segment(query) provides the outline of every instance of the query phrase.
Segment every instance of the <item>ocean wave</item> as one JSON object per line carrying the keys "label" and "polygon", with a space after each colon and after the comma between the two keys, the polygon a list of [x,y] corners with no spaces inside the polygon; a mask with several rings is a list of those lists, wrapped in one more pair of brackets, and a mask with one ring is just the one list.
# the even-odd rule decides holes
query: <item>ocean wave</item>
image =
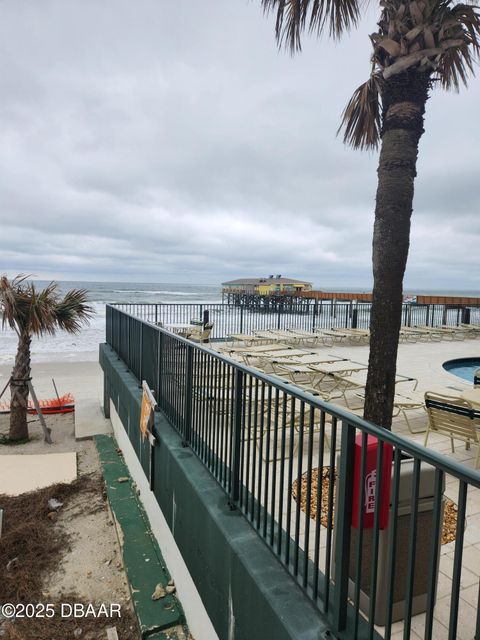
{"label": "ocean wave", "polygon": [[[121,288],[123,283],[112,283],[60,282],[62,294],[73,287],[88,289],[89,303],[95,312],[88,325],[82,327],[80,332],[74,335],[59,331],[53,336],[47,336],[32,339],[32,357],[33,361],[46,360],[52,353],[67,359],[75,358],[74,353],[83,358],[98,351],[98,344],[105,342],[105,320],[107,303],[133,304],[150,303],[173,305],[165,308],[170,322],[185,322],[185,313],[195,315],[198,311],[198,305],[214,305],[221,301],[218,290],[214,287],[200,286],[175,283],[154,283],[153,287],[171,286],[172,290],[162,289],[144,289],[150,283],[138,283],[137,288],[134,283],[126,283],[126,288]],[[18,341],[15,333],[9,329],[0,327],[0,364],[12,363],[16,353]],[[177,317],[175,306],[176,301],[180,306]]]}
{"label": "ocean wave", "polygon": [[181,296],[189,296],[196,295],[191,292],[176,291],[160,290],[143,290],[133,289],[129,290],[123,289],[125,290],[113,290],[112,293],[130,293],[143,294],[156,295],[160,294],[164,295]]}

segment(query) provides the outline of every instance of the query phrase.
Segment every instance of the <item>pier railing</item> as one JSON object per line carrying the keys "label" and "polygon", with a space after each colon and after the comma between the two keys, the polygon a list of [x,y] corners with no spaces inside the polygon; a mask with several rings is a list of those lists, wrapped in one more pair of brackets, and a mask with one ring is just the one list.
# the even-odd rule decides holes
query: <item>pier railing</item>
{"label": "pier railing", "polygon": [[[259,308],[251,309],[230,304],[172,303],[153,304],[117,303],[115,307],[151,323],[164,325],[187,324],[193,319],[202,319],[206,311],[209,315],[209,319],[213,324],[212,339],[222,339],[236,333],[252,333],[259,330],[295,328],[310,331],[317,329],[346,328],[369,328],[371,304],[359,301],[351,302],[303,300],[293,303],[280,303],[274,308],[263,309]],[[480,323],[480,307],[451,307],[439,304],[416,305],[404,304],[402,311],[402,325],[407,326],[458,326],[461,322]]]}
{"label": "pier railing", "polygon": [[[225,508],[238,508],[292,578],[292,588],[301,588],[340,638],[390,638],[401,631],[404,638],[480,638],[478,550],[480,473],[366,421],[295,386],[242,365],[202,345],[195,344],[109,304],[106,315],[107,342],[138,380],[147,380],[161,410],[179,434],[185,446],[191,448],[225,492]],[[450,542],[441,548],[444,507],[444,484],[457,491],[454,523],[449,519]],[[129,423],[129,436],[138,447],[139,427]],[[477,513],[477,530],[467,526],[467,515]],[[425,476],[430,478],[430,488],[425,495]]]}

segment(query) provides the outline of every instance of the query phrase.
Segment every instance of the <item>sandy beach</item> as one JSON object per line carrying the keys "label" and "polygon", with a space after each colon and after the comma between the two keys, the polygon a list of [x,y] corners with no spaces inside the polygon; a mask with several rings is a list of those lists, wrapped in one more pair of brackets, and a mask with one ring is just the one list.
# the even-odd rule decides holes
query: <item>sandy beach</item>
{"label": "sandy beach", "polygon": [[[86,358],[84,353],[76,354],[78,359],[66,360],[63,354],[50,354],[48,361],[34,361],[32,365],[32,382],[39,399],[55,398],[55,391],[52,381],[54,379],[60,396],[66,393],[72,393],[75,399],[75,423],[78,437],[92,434],[92,426],[94,432],[100,423],[105,423],[101,426],[107,428],[101,409],[101,402],[103,390],[103,383],[102,372],[98,362],[98,352],[88,353]],[[36,435],[37,429],[41,440],[41,434],[39,422],[34,419],[32,434],[35,440],[22,447],[22,451],[30,453],[38,452],[39,445]],[[0,368],[0,389],[4,388],[12,372],[12,364],[2,364]],[[53,432],[52,436],[55,443],[56,450],[61,451],[62,434]],[[9,399],[8,389],[3,399]],[[67,445],[72,447],[72,442]]]}
{"label": "sandy beach", "polygon": [[[93,350],[88,353],[69,354],[67,358],[65,354],[55,353],[46,354],[40,359],[32,358],[32,380],[36,390],[40,393],[55,394],[51,379],[54,378],[60,394],[70,391],[79,397],[89,397],[91,389],[95,388],[101,381],[101,370],[98,364],[98,350]],[[13,363],[13,361],[0,365],[0,388],[3,388],[11,374]],[[78,390],[66,388],[74,383]]]}
{"label": "sandy beach", "polygon": [[[43,577],[43,598],[61,598],[64,593],[73,594],[78,601],[99,602],[117,602],[128,608],[130,596],[121,558],[121,554],[112,518],[100,491],[93,494],[80,492],[59,511],[52,526],[67,535],[68,546],[53,572]],[[51,429],[52,445],[45,443],[39,420],[32,415],[29,420],[30,442],[13,446],[0,445],[0,472],[2,463],[2,456],[30,456],[34,454],[58,454],[71,453],[75,455],[77,475],[85,481],[100,482],[101,475],[98,455],[93,439],[78,440],[75,436],[74,422],[77,434],[88,431],[109,432],[110,426],[109,421],[104,420],[100,404],[102,389],[102,372],[92,353],[87,360],[68,362],[52,353],[50,362],[34,362],[32,366],[32,380],[39,398],[55,397],[52,381],[54,377],[60,395],[69,392],[74,395],[76,404],[75,421],[72,413],[61,416],[47,416],[47,423]],[[10,376],[12,364],[0,366],[0,388],[4,387]],[[0,480],[0,494],[12,489],[11,479]],[[2,432],[8,431],[8,418],[3,424]]]}

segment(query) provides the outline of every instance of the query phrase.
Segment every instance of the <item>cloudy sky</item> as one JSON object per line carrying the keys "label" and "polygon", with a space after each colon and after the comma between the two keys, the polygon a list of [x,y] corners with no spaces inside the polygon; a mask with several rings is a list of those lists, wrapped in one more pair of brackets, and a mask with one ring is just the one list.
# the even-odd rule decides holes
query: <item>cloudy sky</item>
{"label": "cloudy sky", "polygon": [[[357,31],[338,43],[305,38],[303,52],[293,58],[275,46],[273,17],[264,17],[258,0],[42,0],[3,0],[0,4],[0,136],[0,273],[28,272],[44,278],[215,284],[229,278],[277,273],[310,280],[320,287],[371,287],[371,237],[376,184],[377,154],[353,152],[336,135],[341,113],[353,90],[368,77],[369,67],[369,33],[374,30],[376,11],[370,12]],[[480,80],[474,77],[469,89],[453,95],[434,90],[427,106],[426,133],[421,141],[411,247],[406,283],[409,288],[480,290],[478,259],[480,240],[480,132],[477,111],[480,100]]]}

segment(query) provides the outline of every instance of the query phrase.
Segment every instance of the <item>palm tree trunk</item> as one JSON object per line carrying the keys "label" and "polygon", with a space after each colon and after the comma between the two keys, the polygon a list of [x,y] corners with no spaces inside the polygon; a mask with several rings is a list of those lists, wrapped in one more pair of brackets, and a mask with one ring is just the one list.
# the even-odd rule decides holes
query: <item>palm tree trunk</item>
{"label": "palm tree trunk", "polygon": [[30,364],[30,348],[31,338],[28,332],[22,332],[19,337],[17,352],[14,365],[10,387],[11,391],[11,402],[10,429],[9,436],[10,440],[19,440],[28,439],[29,435],[28,431],[27,416],[28,399],[29,391],[27,382],[30,378],[31,369]]}
{"label": "palm tree trunk", "polygon": [[411,69],[386,81],[382,98],[383,103],[382,142],[379,163],[373,243],[373,267],[374,283],[370,325],[371,333],[370,350],[364,413],[364,418],[388,429],[391,427],[395,387],[396,366],[403,297],[403,279],[408,255],[411,219],[419,140],[423,132],[423,118],[430,85],[430,74]]}

